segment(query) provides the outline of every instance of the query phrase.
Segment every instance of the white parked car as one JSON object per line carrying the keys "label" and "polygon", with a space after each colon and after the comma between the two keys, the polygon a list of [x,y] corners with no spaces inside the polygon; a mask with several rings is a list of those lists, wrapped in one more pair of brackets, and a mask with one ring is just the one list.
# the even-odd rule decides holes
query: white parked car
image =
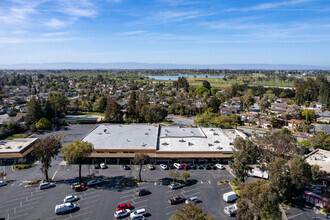
{"label": "white parked car", "polygon": [[66,203],[58,205],[55,206],[55,213],[57,214],[61,214],[69,212],[77,209],[77,206],[75,204],[68,202],[70,203]]}
{"label": "white parked car", "polygon": [[66,196],[64,200],[64,203],[70,202],[74,202],[79,200],[79,197],[72,195],[68,195],[70,196]]}
{"label": "white parked car", "polygon": [[225,193],[223,195],[223,200],[227,202],[232,202],[238,199],[238,195],[233,191]]}
{"label": "white parked car", "polygon": [[168,166],[165,164],[160,164],[161,169],[166,170],[168,169]]}
{"label": "white parked car", "polygon": [[137,217],[144,216],[148,213],[146,211],[143,207],[142,209],[139,209],[130,214],[130,218],[133,219]]}
{"label": "white parked car", "polygon": [[39,186],[39,188],[40,190],[50,188],[55,187],[55,184],[54,183],[44,182],[46,183],[41,183]]}
{"label": "white parked car", "polygon": [[118,219],[126,217],[130,215],[131,211],[130,209],[124,209],[122,210],[117,211],[114,213],[114,217]]}
{"label": "white parked car", "polygon": [[7,185],[2,181],[0,181],[0,187],[3,186]]}
{"label": "white parked car", "polygon": [[178,189],[179,189],[185,186],[186,185],[178,183],[174,183],[168,186],[173,190]]}
{"label": "white parked car", "polygon": [[100,184],[102,182],[99,180],[90,180],[89,183],[88,181],[86,185],[88,186],[92,186]]}
{"label": "white parked car", "polygon": [[174,163],[174,167],[179,170],[183,169],[182,168],[181,164],[177,163]]}
{"label": "white parked car", "polygon": [[189,202],[193,202],[197,204],[198,203],[202,201],[198,199],[199,198],[195,196],[193,197],[192,197],[186,200],[185,203],[188,204]]}
{"label": "white parked car", "polygon": [[221,164],[217,164],[215,165],[218,169],[222,170],[226,168]]}
{"label": "white parked car", "polygon": [[106,169],[107,167],[108,166],[104,163],[101,163],[100,165],[101,169]]}

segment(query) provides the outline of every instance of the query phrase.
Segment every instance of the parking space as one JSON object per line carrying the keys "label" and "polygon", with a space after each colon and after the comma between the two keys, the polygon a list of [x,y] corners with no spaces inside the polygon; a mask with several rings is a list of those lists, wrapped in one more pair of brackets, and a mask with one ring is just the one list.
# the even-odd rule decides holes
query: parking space
{"label": "parking space", "polygon": [[[165,184],[161,184],[160,180],[165,179],[170,179],[169,174],[170,170],[162,170],[158,165],[155,170],[149,170],[144,167],[142,171],[142,179],[148,180],[146,183],[136,184],[125,184],[130,178],[134,178],[138,176],[139,167],[132,165],[130,170],[123,170],[121,165],[109,165],[108,169],[103,169],[95,170],[93,166],[83,166],[82,175],[90,178],[94,177],[102,179],[102,185],[95,187],[90,187],[87,191],[74,193],[69,184],[77,180],[78,170],[76,165],[61,165],[56,175],[57,182],[56,187],[44,190],[39,190],[37,186],[31,187],[24,187],[25,183],[18,181],[1,188],[0,204],[0,216],[6,219],[23,219],[27,220],[44,219],[50,220],[57,219],[61,220],[78,219],[114,219],[114,213],[118,205],[122,203],[129,203],[136,209],[145,208],[150,215],[147,219],[154,219],[161,220],[170,218],[180,205],[173,205],[169,204],[168,199],[176,195],[181,195],[188,199],[196,195],[202,201],[199,205],[211,216],[215,219],[230,219],[223,214],[223,209],[226,204],[222,200],[222,194],[231,190],[228,185],[217,186],[217,181],[224,179],[228,179],[232,177],[228,171],[224,170],[194,170],[184,171],[180,170],[179,173],[188,172],[191,174],[191,179],[197,179],[197,184],[189,186],[176,190],[172,190]],[[63,215],[57,216],[54,210],[56,205],[63,203],[63,200],[67,195],[76,195],[81,199],[74,203],[79,207],[78,211]],[[139,197],[136,192],[141,189],[148,189],[152,194]]]}

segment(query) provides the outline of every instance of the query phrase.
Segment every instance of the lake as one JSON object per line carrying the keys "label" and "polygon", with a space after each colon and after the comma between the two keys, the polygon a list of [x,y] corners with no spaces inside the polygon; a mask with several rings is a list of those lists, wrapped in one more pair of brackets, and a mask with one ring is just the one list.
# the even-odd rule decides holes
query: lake
{"label": "lake", "polygon": [[220,75],[147,75],[150,79],[161,80],[178,80],[179,77],[192,78],[223,78],[226,76]]}

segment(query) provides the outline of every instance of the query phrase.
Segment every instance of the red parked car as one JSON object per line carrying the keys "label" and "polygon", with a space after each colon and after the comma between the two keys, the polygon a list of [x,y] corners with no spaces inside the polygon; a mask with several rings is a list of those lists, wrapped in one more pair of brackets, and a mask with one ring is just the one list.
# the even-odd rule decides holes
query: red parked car
{"label": "red parked car", "polygon": [[132,209],[132,205],[130,204],[121,204],[117,206],[117,211],[125,209]]}
{"label": "red parked car", "polygon": [[187,163],[183,163],[180,165],[184,168],[182,169],[189,170],[190,168],[190,167]]}

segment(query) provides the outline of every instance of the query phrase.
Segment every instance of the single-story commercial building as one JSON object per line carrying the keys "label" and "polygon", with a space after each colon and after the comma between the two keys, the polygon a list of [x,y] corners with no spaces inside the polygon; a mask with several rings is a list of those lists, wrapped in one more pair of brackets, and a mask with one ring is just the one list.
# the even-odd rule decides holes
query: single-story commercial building
{"label": "single-story commercial building", "polygon": [[232,151],[234,139],[239,136],[246,137],[243,133],[234,129],[206,128],[199,127],[195,128],[141,124],[121,125],[107,125],[103,124],[97,126],[88,133],[82,140],[92,143],[94,147],[94,151],[90,157],[93,161],[104,161],[108,163],[120,163],[131,164],[136,153],[143,153],[149,155],[152,163],[163,163],[186,162],[198,163],[205,162],[219,162],[224,163],[232,158]]}
{"label": "single-story commercial building", "polygon": [[0,143],[0,165],[7,163],[17,163],[19,159],[25,160],[30,158],[31,157],[31,153],[33,150],[33,144],[39,139],[37,138],[16,138],[18,139],[8,140],[1,140]]}

